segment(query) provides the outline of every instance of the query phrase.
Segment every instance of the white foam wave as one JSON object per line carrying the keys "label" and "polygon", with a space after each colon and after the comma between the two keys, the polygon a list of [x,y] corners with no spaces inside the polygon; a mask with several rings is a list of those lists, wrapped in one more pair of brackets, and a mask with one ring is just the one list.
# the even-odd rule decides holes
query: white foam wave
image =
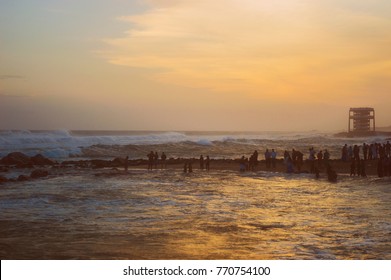
{"label": "white foam wave", "polygon": [[[164,144],[186,142],[192,142],[197,145],[208,146],[213,146],[215,142],[229,142],[241,144],[245,143],[250,144],[258,145],[263,141],[289,141],[302,139],[306,143],[329,143],[330,139],[327,134],[321,133],[315,131],[300,133],[295,132],[291,133],[284,132],[264,133],[214,132],[191,132],[187,133],[183,132],[117,132],[113,131],[104,133],[91,131],[79,132],[74,132],[65,130],[47,131],[37,131],[20,130],[16,131],[0,131],[0,155],[1,157],[11,152],[20,151],[30,155],[34,155],[39,153],[51,158],[65,158],[71,155],[76,155],[81,154],[81,149],[95,145],[145,145]],[[337,139],[331,140],[334,144],[339,144]]]}
{"label": "white foam wave", "polygon": [[29,155],[33,155],[40,153],[46,156],[54,158],[62,158],[81,153],[81,148],[99,144],[104,145],[127,145],[131,144],[138,145],[142,145],[168,143],[174,143],[188,140],[185,134],[173,132],[157,133],[148,133],[140,135],[116,135],[114,131],[111,135],[101,135],[97,134],[83,135],[77,135],[65,130],[49,131],[35,131],[20,130],[16,131],[0,131],[0,156],[3,156],[10,152],[16,151],[20,151]]}

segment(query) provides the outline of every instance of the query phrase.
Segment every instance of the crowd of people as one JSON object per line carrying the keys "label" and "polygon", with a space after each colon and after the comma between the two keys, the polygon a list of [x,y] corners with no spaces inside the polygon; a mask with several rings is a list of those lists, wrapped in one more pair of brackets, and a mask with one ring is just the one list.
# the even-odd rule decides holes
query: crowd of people
{"label": "crowd of people", "polygon": [[388,140],[387,142],[382,144],[380,143],[367,144],[365,143],[361,146],[357,145],[351,146],[344,145],[341,151],[341,160],[346,162],[350,161],[350,176],[359,176],[366,177],[365,165],[367,161],[372,161],[377,160],[377,171],[378,177],[391,176],[391,144]]}
{"label": "crowd of people", "polygon": [[[148,160],[148,165],[147,169],[149,170],[158,169],[159,167],[159,162],[160,164],[160,168],[162,169],[166,169],[167,165],[167,157],[165,153],[163,151],[160,156],[160,158],[158,152],[154,151],[156,152],[151,151],[147,156]],[[205,158],[202,154],[199,159],[200,169],[203,170],[209,171],[210,169],[210,161],[211,161],[209,156],[208,154]],[[184,173],[189,172],[189,173],[193,172],[193,163],[194,159],[187,159],[184,163]],[[127,171],[127,163],[126,163],[125,168]],[[126,162],[127,162],[128,161],[128,157],[126,157]]]}
{"label": "crowd of people", "polygon": [[165,153],[163,151],[162,153],[159,161],[159,157],[158,152],[154,152],[152,151],[147,155],[148,159],[148,170],[153,170],[153,168],[158,169],[158,165],[160,160],[161,169],[165,169],[166,167],[166,163],[167,157]]}
{"label": "crowd of people", "polygon": [[[350,162],[350,176],[357,176],[366,177],[366,166],[367,162],[377,160],[377,172],[379,177],[391,176],[391,144],[388,140],[385,144],[378,143],[348,146],[346,143],[341,150],[341,160],[344,162]],[[337,177],[337,173],[333,169],[330,163],[330,154],[327,149],[316,151],[312,146],[308,152],[308,157],[304,161],[304,154],[300,151],[292,148],[291,152],[284,150],[282,161],[285,167],[286,173],[295,173],[308,172],[314,174],[318,178],[321,171],[324,169],[330,181],[335,181]],[[248,171],[256,171],[259,163],[259,154],[256,149],[249,157],[242,156],[239,162],[239,169],[241,172]],[[159,156],[158,152],[151,151],[148,155],[148,170],[158,169],[160,164],[160,169],[165,169],[167,164],[167,156],[163,151]],[[267,148],[264,153],[264,162],[266,169],[272,170],[276,169],[277,158],[277,154],[276,150]],[[199,169],[209,171],[211,159],[208,154],[205,158],[202,154],[198,159],[199,165]],[[193,172],[193,162],[197,160],[193,158],[184,160],[183,172],[188,173]],[[128,157],[126,157],[125,164],[125,170],[128,170]],[[303,170],[305,161],[308,165],[308,170]]]}
{"label": "crowd of people", "polygon": [[360,159],[360,149],[362,152],[362,159],[367,160],[375,160],[387,157],[387,158],[391,157],[391,144],[388,140],[387,142],[382,144],[380,143],[366,144],[364,142],[362,146],[356,145],[347,147],[347,144],[343,145],[341,159],[344,161],[350,161],[353,157],[356,161]]}

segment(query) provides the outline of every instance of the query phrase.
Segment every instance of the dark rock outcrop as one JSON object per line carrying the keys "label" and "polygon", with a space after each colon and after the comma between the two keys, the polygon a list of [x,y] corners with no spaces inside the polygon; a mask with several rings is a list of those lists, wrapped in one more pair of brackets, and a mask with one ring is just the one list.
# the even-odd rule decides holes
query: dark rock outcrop
{"label": "dark rock outcrop", "polygon": [[8,179],[6,177],[0,176],[0,184],[3,183],[8,182]]}
{"label": "dark rock outcrop", "polygon": [[40,178],[47,177],[49,174],[49,172],[45,170],[42,170],[39,169],[32,171],[30,175],[30,177],[36,179],[36,178]]}
{"label": "dark rock outcrop", "polygon": [[7,172],[10,170],[8,168],[4,166],[0,166],[0,172]]}
{"label": "dark rock outcrop", "polygon": [[21,168],[31,168],[35,165],[41,166],[46,165],[53,165],[56,163],[55,162],[39,154],[33,157],[30,157],[20,152],[13,152],[4,157],[0,160],[0,164],[9,166],[12,165],[16,165],[16,167]]}
{"label": "dark rock outcrop", "polygon": [[20,152],[13,152],[4,157],[0,160],[0,164],[7,165],[32,165],[32,161],[30,157]]}
{"label": "dark rock outcrop", "polygon": [[37,156],[31,157],[32,164],[33,163],[35,165],[54,165],[55,163],[55,162],[45,157],[40,154],[35,155]]}
{"label": "dark rock outcrop", "polygon": [[112,167],[112,163],[111,161],[103,160],[91,160],[90,162],[92,167],[95,168],[99,168]]}
{"label": "dark rock outcrop", "polygon": [[19,175],[18,179],[16,180],[19,181],[26,181],[30,180],[30,177],[25,175]]}
{"label": "dark rock outcrop", "polygon": [[113,167],[117,167],[124,166],[126,162],[127,161],[123,158],[116,158],[111,162]]}

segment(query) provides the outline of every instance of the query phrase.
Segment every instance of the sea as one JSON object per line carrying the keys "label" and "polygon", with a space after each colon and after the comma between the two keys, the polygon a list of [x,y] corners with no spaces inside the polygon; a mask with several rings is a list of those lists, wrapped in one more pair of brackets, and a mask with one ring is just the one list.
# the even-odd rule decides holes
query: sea
{"label": "sea", "polygon": [[[289,174],[262,171],[244,172],[229,170],[194,171],[189,173],[173,169],[148,171],[142,168],[130,168],[128,172],[74,168],[63,170],[53,170],[47,178],[20,182],[11,182],[0,185],[0,259],[201,259],[242,259],[247,260],[270,259],[274,260],[297,259],[309,260],[326,259],[391,259],[391,179],[372,176],[361,178],[341,174],[335,184],[306,174]],[[341,146],[368,143],[384,143],[388,137],[356,138],[340,138],[333,134],[315,131],[297,132],[238,132],[128,131],[30,131],[10,130],[0,132],[0,158],[15,150],[30,155],[41,154],[57,161],[85,159],[110,159],[127,156],[131,159],[145,159],[150,151],[165,152],[169,158],[197,158],[202,154],[217,159],[234,159],[250,155],[257,149],[261,158],[265,149],[275,149],[280,158],[285,150],[298,149],[307,156],[309,148],[328,150],[332,159],[340,158]],[[7,177],[24,170],[12,170],[0,174]]]}

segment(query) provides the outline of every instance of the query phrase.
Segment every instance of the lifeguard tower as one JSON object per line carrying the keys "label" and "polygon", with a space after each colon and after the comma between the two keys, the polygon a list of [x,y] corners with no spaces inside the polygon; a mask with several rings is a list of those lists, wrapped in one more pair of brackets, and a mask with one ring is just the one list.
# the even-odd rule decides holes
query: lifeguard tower
{"label": "lifeguard tower", "polygon": [[[367,133],[375,132],[375,112],[373,108],[369,108],[365,107],[366,108],[350,108],[349,113],[349,118],[348,133],[366,134]],[[350,124],[352,123],[353,125]],[[371,125],[372,122],[372,127]]]}

